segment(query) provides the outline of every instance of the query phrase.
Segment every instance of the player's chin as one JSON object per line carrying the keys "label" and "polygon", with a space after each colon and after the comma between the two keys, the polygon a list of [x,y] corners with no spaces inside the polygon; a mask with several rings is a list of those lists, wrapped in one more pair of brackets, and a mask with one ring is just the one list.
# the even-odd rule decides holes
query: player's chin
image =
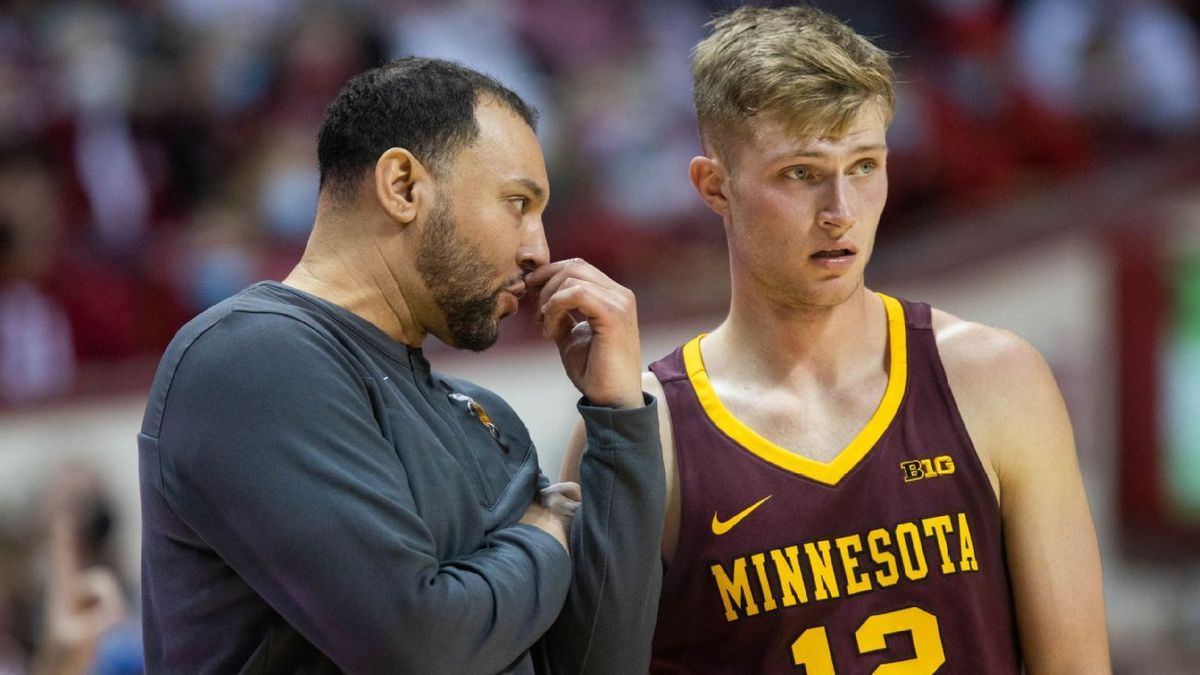
{"label": "player's chin", "polygon": [[805,293],[809,304],[827,307],[835,307],[849,301],[862,288],[863,282],[862,277],[839,276],[831,279],[825,279],[809,285]]}

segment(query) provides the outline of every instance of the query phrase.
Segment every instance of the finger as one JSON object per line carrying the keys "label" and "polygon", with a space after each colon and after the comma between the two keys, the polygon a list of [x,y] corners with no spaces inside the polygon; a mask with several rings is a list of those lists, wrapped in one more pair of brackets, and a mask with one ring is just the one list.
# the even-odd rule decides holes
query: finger
{"label": "finger", "polygon": [[[558,290],[543,306],[543,310],[546,332],[559,341],[566,337],[577,322],[569,316],[571,311],[583,314],[594,333],[601,333],[612,326],[619,317],[631,317],[629,304],[633,302],[628,291],[601,287],[589,281],[574,279]],[[569,322],[563,318],[570,318]]]}
{"label": "finger", "polygon": [[109,569],[102,567],[93,567],[82,574],[76,606],[77,616],[91,635],[97,636],[120,622],[124,615],[125,605],[118,581],[115,576]]}
{"label": "finger", "polygon": [[526,283],[532,286],[540,286],[546,283],[554,276],[568,269],[573,268],[584,269],[588,268],[595,269],[592,265],[582,258],[571,258],[549,263],[541,266],[532,271],[525,276]]}
{"label": "finger", "polygon": [[551,494],[546,497],[546,507],[548,511],[554,514],[562,516],[573,517],[576,513],[581,505],[579,501],[572,500],[560,494]]}
{"label": "finger", "polygon": [[50,581],[50,591],[59,597],[70,595],[78,579],[80,568],[80,555],[77,523],[75,515],[69,507],[59,505],[50,513],[49,534],[49,552],[50,559],[49,568],[52,574]]}
{"label": "finger", "polygon": [[566,337],[572,333],[578,323],[574,317],[570,314],[569,310],[563,309],[559,311],[554,310],[551,305],[547,305],[547,308],[552,310],[552,314],[543,315],[542,320],[542,326],[543,336],[552,338],[556,343],[561,344]]}
{"label": "finger", "polygon": [[596,303],[586,301],[585,296],[600,291],[588,282],[573,279],[555,292],[542,307],[543,323],[543,333],[561,344],[580,324],[587,324],[577,320],[571,312],[584,305],[593,307]]}
{"label": "finger", "polygon": [[[539,296],[539,305],[543,304],[566,283],[572,279],[585,280],[604,288],[615,288],[620,286],[597,268],[583,260],[578,258],[551,264],[555,269],[546,271],[547,276],[540,275],[535,279],[540,282],[535,286],[540,287]],[[538,269],[538,273],[550,266],[548,265]]]}
{"label": "finger", "polygon": [[[577,259],[558,261],[541,266],[524,276],[527,290],[538,294],[538,305],[545,304],[542,294],[550,282],[559,276],[562,270],[571,265],[578,264]],[[557,288],[558,282],[554,282],[554,287]]]}
{"label": "finger", "polygon": [[566,481],[547,486],[541,490],[542,494],[560,494],[575,501],[581,501],[581,487],[578,483],[571,481]]}

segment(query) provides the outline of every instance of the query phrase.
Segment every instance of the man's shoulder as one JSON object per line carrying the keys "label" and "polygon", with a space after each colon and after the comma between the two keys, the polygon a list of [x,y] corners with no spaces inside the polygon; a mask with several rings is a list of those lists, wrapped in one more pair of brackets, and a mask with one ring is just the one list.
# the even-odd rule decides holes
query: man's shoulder
{"label": "man's shoulder", "polygon": [[1062,406],[1061,394],[1048,364],[1036,348],[1023,338],[1009,331],[979,323],[963,320],[935,309],[933,323],[940,357],[958,409],[981,454],[998,460],[1005,447],[1021,447],[1021,435],[1052,419]]}
{"label": "man's shoulder", "polygon": [[231,356],[252,354],[264,358],[271,358],[289,346],[311,342],[322,333],[321,324],[313,318],[312,312],[295,303],[286,301],[265,284],[256,284],[200,313],[178,331],[164,352],[162,364],[174,370],[184,358],[193,359],[211,352],[226,353]]}
{"label": "man's shoulder", "polygon": [[1010,331],[981,323],[962,319],[935,307],[932,311],[932,322],[939,354],[948,375],[953,379],[969,378],[987,380],[993,387],[1008,382],[1026,384],[1031,376],[1040,376],[1047,367],[1044,359],[1038,350],[1024,338]]}
{"label": "man's shoulder", "polygon": [[163,414],[170,392],[178,388],[181,377],[190,385],[206,390],[231,392],[239,382],[249,389],[268,386],[264,379],[273,373],[288,372],[290,377],[307,374],[315,376],[325,355],[330,355],[332,342],[321,325],[302,307],[271,297],[259,284],[205,310],[182,327],[165,350],[151,387],[144,426],[155,432]]}

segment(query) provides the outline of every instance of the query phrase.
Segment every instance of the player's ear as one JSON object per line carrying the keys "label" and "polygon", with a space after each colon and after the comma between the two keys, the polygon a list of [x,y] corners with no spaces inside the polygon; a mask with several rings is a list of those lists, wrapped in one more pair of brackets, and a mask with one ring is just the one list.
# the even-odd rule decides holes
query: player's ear
{"label": "player's ear", "polygon": [[729,216],[728,183],[728,175],[722,162],[715,157],[697,156],[692,159],[689,166],[690,177],[693,185],[707,206],[720,215]]}
{"label": "player's ear", "polygon": [[421,209],[427,207],[428,190],[431,185],[432,176],[426,167],[406,149],[394,147],[384,152],[377,160],[374,171],[374,191],[378,202],[389,215],[398,223],[406,225],[414,221]]}

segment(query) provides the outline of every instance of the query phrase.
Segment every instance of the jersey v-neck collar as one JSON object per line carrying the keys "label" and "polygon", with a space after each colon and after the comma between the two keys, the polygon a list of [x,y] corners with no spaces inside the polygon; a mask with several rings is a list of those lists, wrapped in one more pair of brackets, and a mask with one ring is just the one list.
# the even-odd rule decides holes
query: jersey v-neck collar
{"label": "jersey v-neck collar", "polygon": [[888,382],[881,401],[870,419],[851,442],[829,462],[823,462],[795,454],[760,435],[731,413],[718,398],[709,380],[700,349],[702,334],[688,342],[683,349],[683,363],[689,379],[706,414],[716,427],[749,452],[777,467],[828,485],[835,485],[856,466],[876,444],[895,418],[905,393],[907,382],[907,350],[904,311],[899,301],[881,293],[876,293],[884,301],[887,317],[889,353]]}

